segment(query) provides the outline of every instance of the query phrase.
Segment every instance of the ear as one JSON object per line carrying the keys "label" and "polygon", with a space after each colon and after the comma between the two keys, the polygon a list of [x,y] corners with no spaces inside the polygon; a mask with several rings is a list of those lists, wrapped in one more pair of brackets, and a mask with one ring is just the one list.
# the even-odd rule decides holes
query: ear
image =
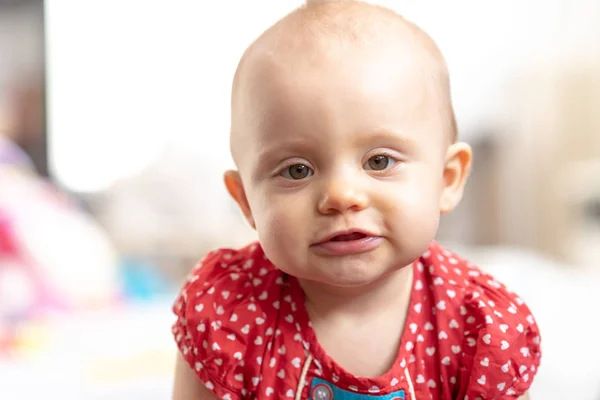
{"label": "ear", "polygon": [[443,176],[443,187],[440,202],[440,212],[443,214],[452,211],[459,203],[462,198],[465,185],[470,172],[472,160],[472,151],[469,145],[465,143],[454,143],[447,149],[445,166]]}
{"label": "ear", "polygon": [[243,214],[247,221],[254,230],[255,228],[255,224],[250,207],[248,202],[240,175],[238,171],[231,170],[224,173],[224,182],[227,189],[229,193],[234,200],[238,205]]}

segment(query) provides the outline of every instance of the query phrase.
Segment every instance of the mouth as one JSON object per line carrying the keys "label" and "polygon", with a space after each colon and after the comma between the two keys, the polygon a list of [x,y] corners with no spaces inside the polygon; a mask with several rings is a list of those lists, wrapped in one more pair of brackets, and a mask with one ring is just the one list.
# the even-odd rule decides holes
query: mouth
{"label": "mouth", "polygon": [[383,238],[369,232],[360,230],[348,230],[336,232],[311,246],[316,253],[326,256],[341,256],[364,253],[376,249],[382,242]]}
{"label": "mouth", "polygon": [[366,238],[376,236],[371,233],[359,230],[350,230],[346,231],[340,231],[332,234],[328,236],[324,239],[319,241],[316,245],[328,242],[348,242],[361,240]]}
{"label": "mouth", "polygon": [[343,242],[359,240],[367,237],[368,235],[364,233],[360,232],[349,232],[351,233],[346,233],[338,234],[333,237],[329,239],[329,241],[336,242]]}

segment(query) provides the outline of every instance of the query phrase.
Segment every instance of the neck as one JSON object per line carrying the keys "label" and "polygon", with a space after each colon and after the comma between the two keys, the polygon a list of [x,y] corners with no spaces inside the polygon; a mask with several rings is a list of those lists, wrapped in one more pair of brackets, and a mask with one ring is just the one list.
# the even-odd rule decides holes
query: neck
{"label": "neck", "polygon": [[408,307],[410,299],[413,276],[413,267],[410,265],[385,275],[373,282],[357,287],[334,287],[315,282],[302,280],[300,284],[304,292],[307,309],[311,315],[326,315],[331,313],[353,315],[358,317],[375,313],[379,314],[388,309],[397,310],[398,307]]}

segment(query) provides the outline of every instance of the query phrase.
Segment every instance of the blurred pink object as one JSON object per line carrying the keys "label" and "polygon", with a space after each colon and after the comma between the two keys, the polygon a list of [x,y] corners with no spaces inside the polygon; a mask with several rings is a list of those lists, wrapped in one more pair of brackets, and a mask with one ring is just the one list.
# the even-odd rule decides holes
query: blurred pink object
{"label": "blurred pink object", "polygon": [[10,140],[0,137],[0,338],[2,334],[2,324],[12,323],[37,316],[49,311],[72,310],[109,305],[114,302],[119,291],[116,254],[105,234],[91,218],[83,212],[64,194],[36,174],[28,157]]}

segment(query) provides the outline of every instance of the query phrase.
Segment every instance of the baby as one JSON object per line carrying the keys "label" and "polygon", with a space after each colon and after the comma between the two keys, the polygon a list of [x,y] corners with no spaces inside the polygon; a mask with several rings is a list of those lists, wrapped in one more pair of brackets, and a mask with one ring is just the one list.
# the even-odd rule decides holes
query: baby
{"label": "baby", "polygon": [[450,212],[460,201],[471,164],[470,146],[457,141],[446,65],[436,45],[423,31],[388,9],[355,1],[313,2],[294,11],[261,35],[244,54],[234,78],[232,98],[231,149],[238,170],[225,173],[225,185],[260,240],[239,250],[223,249],[211,252],[194,268],[173,308],[178,317],[172,329],[180,351],[174,389],[174,399],[382,399],[517,399],[526,394],[540,363],[539,331],[524,301],[488,275],[434,241],[441,213]]}

